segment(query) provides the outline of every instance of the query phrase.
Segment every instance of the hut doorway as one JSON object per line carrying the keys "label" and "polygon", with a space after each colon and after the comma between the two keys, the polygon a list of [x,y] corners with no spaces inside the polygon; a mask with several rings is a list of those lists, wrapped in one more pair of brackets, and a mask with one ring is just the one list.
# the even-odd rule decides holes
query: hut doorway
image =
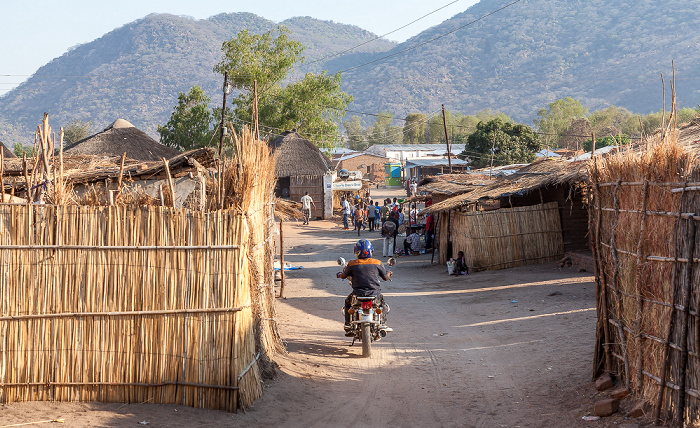
{"label": "hut doorway", "polygon": [[290,177],[280,177],[277,181],[275,188],[275,197],[281,198],[290,199]]}

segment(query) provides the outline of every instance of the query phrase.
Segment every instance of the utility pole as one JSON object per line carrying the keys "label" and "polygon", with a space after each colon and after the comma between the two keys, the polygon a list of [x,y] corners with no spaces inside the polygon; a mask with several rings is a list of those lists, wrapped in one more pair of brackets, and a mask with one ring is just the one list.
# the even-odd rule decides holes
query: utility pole
{"label": "utility pole", "polygon": [[444,104],[442,104],[442,112],[444,129],[446,141],[448,160],[449,169],[449,173],[452,174],[452,168],[451,157],[450,144],[447,130],[446,125],[446,121]]}
{"label": "utility pole", "polygon": [[228,72],[226,71],[224,76],[223,95],[223,104],[221,116],[220,128],[219,155],[220,160],[222,156],[224,134],[224,128],[225,124],[224,123],[225,117],[227,96],[228,86]]}
{"label": "utility pole", "polygon": [[252,121],[254,125],[254,134],[256,139],[260,139],[259,128],[259,122],[258,103],[257,80],[256,78],[254,81],[254,91],[253,112],[253,116]]}

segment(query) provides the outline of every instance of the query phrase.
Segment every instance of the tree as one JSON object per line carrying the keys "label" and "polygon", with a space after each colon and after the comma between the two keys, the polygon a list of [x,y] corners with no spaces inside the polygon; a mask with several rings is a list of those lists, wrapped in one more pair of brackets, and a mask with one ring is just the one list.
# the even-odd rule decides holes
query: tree
{"label": "tree", "polygon": [[346,107],[352,100],[351,96],[340,90],[341,74],[332,75],[307,73],[302,80],[282,87],[281,82],[286,79],[295,64],[304,61],[302,54],[304,48],[300,43],[289,38],[289,30],[284,27],[278,27],[277,31],[271,31],[258,35],[252,35],[246,30],[240,31],[236,37],[223,43],[222,50],[225,58],[214,67],[214,71],[223,74],[228,72],[232,86],[241,92],[232,100],[235,117],[241,122],[250,122],[252,118],[253,90],[254,82],[257,81],[258,93],[258,118],[262,130],[271,130],[275,132],[295,128],[301,133],[305,133],[321,146],[332,147],[339,138],[338,122],[345,114]]}
{"label": "tree", "polygon": [[[507,165],[515,163],[529,163],[535,160],[537,151],[541,150],[542,146],[537,136],[529,126],[505,122],[500,119],[494,119],[488,122],[479,122],[476,131],[467,137],[465,142],[465,151],[458,155],[461,159],[470,158],[472,167],[479,168],[489,166],[493,159],[493,165]],[[457,141],[463,140],[463,136],[455,139]]]}
{"label": "tree", "polygon": [[566,98],[558,100],[549,104],[547,108],[540,109],[537,114],[538,118],[534,121],[540,132],[552,135],[545,135],[545,140],[548,146],[553,147],[558,146],[560,137],[570,126],[572,121],[576,119],[585,118],[588,111],[580,102],[567,96]]}
{"label": "tree", "polygon": [[382,144],[396,144],[401,142],[403,137],[403,128],[391,125],[393,120],[393,114],[386,112],[381,112],[376,118],[374,123],[367,131],[367,136],[369,145]]}
{"label": "tree", "polygon": [[201,147],[216,145],[219,141],[215,138],[216,120],[212,112],[209,108],[210,98],[204,94],[203,90],[197,86],[193,86],[187,94],[180,92],[178,96],[178,103],[175,107],[170,119],[164,126],[158,126],[157,131],[160,135],[161,143],[167,146],[181,151],[185,151]]}
{"label": "tree", "polygon": [[427,118],[425,114],[419,113],[411,113],[406,116],[403,128],[403,142],[407,144],[417,144],[424,141]]}
{"label": "tree", "polygon": [[18,157],[22,158],[25,152],[25,149],[23,145],[20,143],[18,142],[14,144],[13,149],[13,153]]}
{"label": "tree", "polygon": [[350,118],[350,120],[343,123],[345,130],[345,132],[349,142],[349,146],[352,150],[361,151],[365,150],[369,145],[364,132],[361,121],[360,116],[355,115]]}
{"label": "tree", "polygon": [[67,125],[63,127],[64,133],[64,144],[69,145],[75,143],[84,139],[91,135],[91,130],[93,125],[91,121],[84,121],[76,119],[72,119]]}

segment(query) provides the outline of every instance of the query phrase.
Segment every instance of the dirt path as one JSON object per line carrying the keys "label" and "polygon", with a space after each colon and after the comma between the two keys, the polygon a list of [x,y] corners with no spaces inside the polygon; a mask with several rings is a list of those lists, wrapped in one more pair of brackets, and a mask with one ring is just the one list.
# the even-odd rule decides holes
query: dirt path
{"label": "dirt path", "polygon": [[[384,284],[384,292],[391,309],[389,323],[395,331],[373,347],[373,358],[363,360],[359,344],[351,348],[343,335],[340,307],[350,288],[347,282],[335,278],[337,256],[353,259],[352,246],[358,234],[344,230],[336,223],[315,220],[308,226],[288,222],[285,229],[286,261],[305,268],[288,273],[284,299],[278,302],[278,320],[289,354],[279,358],[279,376],[266,384],[265,396],[245,413],[233,414],[170,405],[75,403],[19,403],[0,406],[0,425],[64,417],[68,426],[137,426],[142,421],[151,426],[358,426],[536,427],[623,426],[626,421],[620,416],[596,422],[583,422],[582,416],[591,414],[595,392],[590,382],[595,320],[594,285],[590,274],[558,269],[554,263],[456,277],[447,275],[443,266],[430,266],[430,254],[399,258],[393,281]],[[381,251],[379,233],[362,232]]]}

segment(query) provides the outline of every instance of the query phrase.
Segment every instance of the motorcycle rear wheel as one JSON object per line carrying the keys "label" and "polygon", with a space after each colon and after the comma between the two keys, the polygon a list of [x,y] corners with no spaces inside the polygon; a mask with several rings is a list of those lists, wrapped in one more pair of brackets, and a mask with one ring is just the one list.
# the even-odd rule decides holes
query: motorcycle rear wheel
{"label": "motorcycle rear wheel", "polygon": [[363,323],[361,327],[362,343],[362,356],[366,358],[371,357],[371,325],[368,323]]}

